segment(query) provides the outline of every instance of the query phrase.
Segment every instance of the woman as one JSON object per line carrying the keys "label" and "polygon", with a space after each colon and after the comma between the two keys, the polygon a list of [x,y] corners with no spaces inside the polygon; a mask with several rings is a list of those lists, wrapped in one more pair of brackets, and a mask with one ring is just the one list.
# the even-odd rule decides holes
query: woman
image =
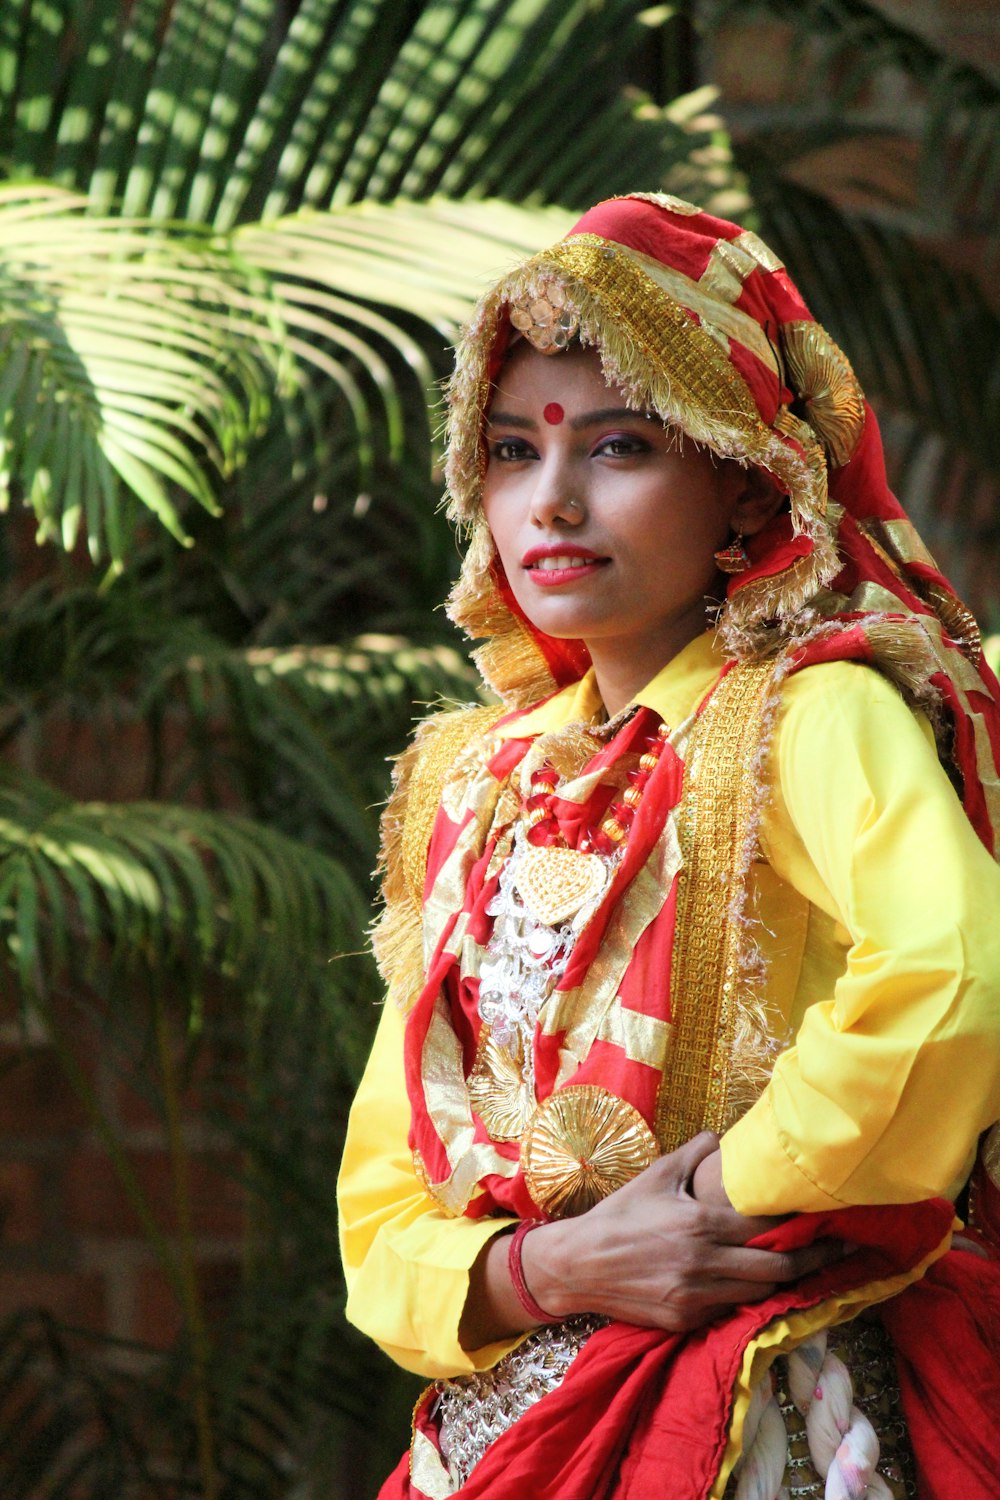
{"label": "woman", "polygon": [[448,481],[453,515],[471,534],[452,616],[483,645],[477,661],[502,704],[432,718],[402,760],[384,824],[386,908],[376,946],[391,994],[352,1117],[341,1181],[342,1235],[351,1317],[403,1364],[437,1381],[415,1414],[413,1447],[384,1496],[696,1496],[901,1495],[993,1495],[1000,1373],[984,1322],[1000,1313],[1000,1273],[987,1258],[996,1211],[988,1170],[978,1175],[979,1254],[949,1253],[952,1201],[970,1176],[978,1138],[1000,1114],[998,870],[1000,715],[975,628],[886,487],[878,430],[845,357],[809,313],[776,257],[753,235],[666,195],[637,195],[597,205],[561,243],[517,268],[484,297],[460,346],[451,392]]}

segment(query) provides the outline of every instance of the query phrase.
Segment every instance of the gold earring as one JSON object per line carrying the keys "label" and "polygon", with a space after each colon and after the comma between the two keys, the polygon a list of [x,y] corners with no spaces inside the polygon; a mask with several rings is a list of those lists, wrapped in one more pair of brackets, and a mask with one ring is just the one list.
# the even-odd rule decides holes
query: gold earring
{"label": "gold earring", "polygon": [[715,552],[714,557],[717,565],[720,570],[728,575],[737,575],[746,571],[750,565],[750,558],[743,544],[743,533],[738,530],[734,539],[723,548]]}

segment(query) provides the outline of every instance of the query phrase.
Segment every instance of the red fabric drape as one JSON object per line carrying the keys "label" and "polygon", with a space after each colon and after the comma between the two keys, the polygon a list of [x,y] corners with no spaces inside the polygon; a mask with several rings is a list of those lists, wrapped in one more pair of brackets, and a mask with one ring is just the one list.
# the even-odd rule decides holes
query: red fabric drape
{"label": "red fabric drape", "polygon": [[[772,1320],[918,1267],[939,1247],[953,1220],[952,1205],[938,1198],[917,1205],[853,1209],[796,1217],[754,1242],[767,1248],[790,1249],[823,1237],[837,1237],[861,1248],[824,1271],[690,1335],[672,1335],[615,1322],[595,1333],[575,1360],[561,1386],[529,1410],[515,1426],[495,1442],[460,1492],[464,1500],[499,1500],[522,1495],[538,1500],[663,1500],[705,1500],[724,1456],[736,1382],[747,1346]],[[955,1250],[933,1265],[928,1275],[883,1305],[883,1319],[899,1349],[902,1396],[922,1476],[922,1500],[995,1500],[1000,1420],[1000,1265]],[[410,1480],[408,1455],[381,1489],[379,1500],[423,1500]],[[431,1391],[417,1414],[417,1427],[434,1440]]]}

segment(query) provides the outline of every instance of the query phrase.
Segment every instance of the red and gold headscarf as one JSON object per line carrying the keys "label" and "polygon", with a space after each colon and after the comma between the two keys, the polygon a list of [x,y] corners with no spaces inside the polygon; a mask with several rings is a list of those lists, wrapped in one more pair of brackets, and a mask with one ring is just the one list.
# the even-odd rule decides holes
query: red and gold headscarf
{"label": "red and gold headscarf", "polygon": [[748,543],[750,567],[730,580],[719,623],[727,650],[742,661],[791,650],[801,662],[847,656],[875,663],[938,719],[948,757],[960,776],[966,811],[988,848],[1000,846],[1000,715],[996,680],[982,661],[978,629],[888,488],[879,429],[846,356],[812,315],[778,258],[756,235],[669,195],[653,193],[608,200],[589,210],[562,241],[517,266],[482,297],[459,347],[450,392],[447,474],[451,517],[471,533],[465,563],[449,605],[452,618],[473,637],[486,639],[475,655],[485,679],[511,707],[535,701],[583,674],[590,662],[583,642],[556,640],[531,627],[514,601],[482,512],[481,489],[486,460],[483,431],[492,385],[512,338],[520,334],[544,352],[557,352],[575,338],[599,350],[605,378],[634,402],[721,456],[767,470],[788,498],[787,508]]}

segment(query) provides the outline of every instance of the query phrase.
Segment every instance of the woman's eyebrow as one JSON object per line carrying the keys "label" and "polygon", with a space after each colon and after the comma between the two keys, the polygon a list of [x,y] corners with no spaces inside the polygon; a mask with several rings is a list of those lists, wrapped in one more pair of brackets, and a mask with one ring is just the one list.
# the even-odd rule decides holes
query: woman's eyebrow
{"label": "woman's eyebrow", "polygon": [[[569,424],[572,429],[579,430],[605,421],[640,420],[652,420],[651,412],[624,407],[600,409],[571,418]],[[538,426],[532,417],[499,411],[488,414],[487,425],[491,427],[500,426],[525,429],[533,429]]]}
{"label": "woman's eyebrow", "polygon": [[606,408],[582,414],[570,420],[570,426],[575,430],[579,430],[588,426],[609,421],[636,420],[649,420],[652,414],[647,411],[638,410],[634,408],[617,407],[615,408]]}
{"label": "woman's eyebrow", "polygon": [[527,429],[534,429],[537,425],[533,419],[529,417],[497,411],[488,413],[486,425],[490,427],[499,426]]}

